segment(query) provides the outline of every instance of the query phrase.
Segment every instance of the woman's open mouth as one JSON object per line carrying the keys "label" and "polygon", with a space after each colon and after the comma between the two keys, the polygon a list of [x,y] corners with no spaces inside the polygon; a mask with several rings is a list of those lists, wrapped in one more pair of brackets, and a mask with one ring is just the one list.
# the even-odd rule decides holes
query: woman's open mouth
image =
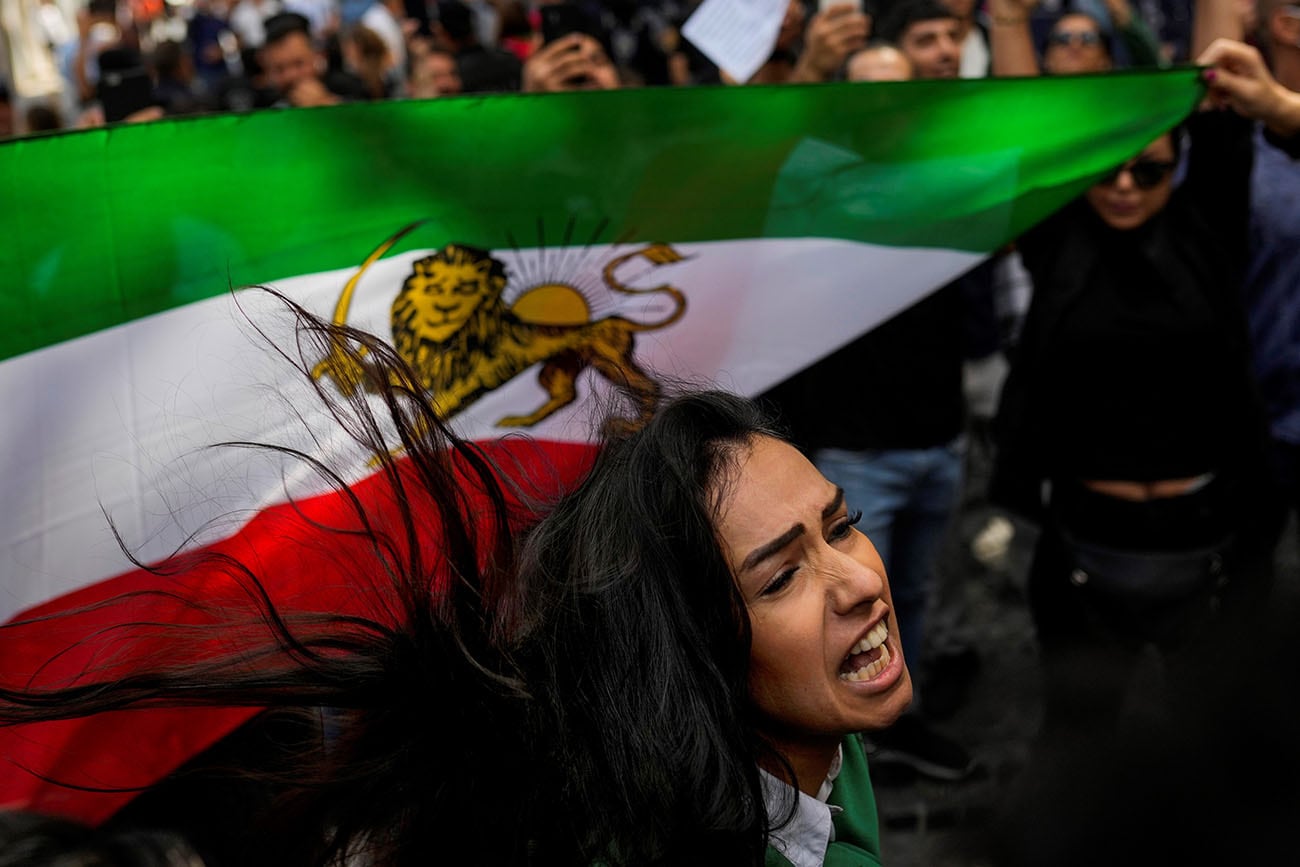
{"label": "woman's open mouth", "polygon": [[862,639],[849,651],[840,667],[839,679],[856,682],[871,680],[887,668],[892,657],[885,643],[888,636],[886,621],[882,620]]}

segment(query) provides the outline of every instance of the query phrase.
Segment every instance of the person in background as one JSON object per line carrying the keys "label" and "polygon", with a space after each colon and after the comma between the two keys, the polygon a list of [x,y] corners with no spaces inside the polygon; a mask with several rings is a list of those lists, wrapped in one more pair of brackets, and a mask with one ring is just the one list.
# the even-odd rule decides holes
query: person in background
{"label": "person in background", "polygon": [[522,63],[514,53],[481,43],[476,31],[474,12],[464,3],[453,0],[444,0],[437,5],[437,20],[432,25],[436,43],[449,48],[455,54],[464,93],[511,92],[521,89]]}
{"label": "person in background", "polygon": [[0,139],[6,139],[14,136],[16,131],[14,119],[14,109],[10,91],[6,82],[0,79]]}
{"label": "person in background", "polygon": [[[1098,20],[1083,12],[1070,12],[1061,16],[1053,23],[1041,52],[1043,73],[1055,75],[1103,72],[1115,67],[1113,39]],[[1155,38],[1127,4],[1115,4],[1111,15],[1130,61],[1130,65],[1136,67],[1154,67],[1162,64]]]}
{"label": "person in background", "polygon": [[64,122],[62,117],[52,105],[45,103],[34,103],[28,106],[25,116],[26,129],[29,134],[60,131],[64,128]]}
{"label": "person in background", "polygon": [[541,43],[534,14],[525,3],[513,0],[502,4],[498,41],[501,47],[515,54],[521,62],[526,61]]}
{"label": "person in background", "polygon": [[1300,515],[1300,243],[1300,171],[1295,124],[1296,91],[1300,91],[1300,7],[1275,0],[1259,0],[1255,37],[1260,53],[1252,53],[1239,45],[1219,45],[1200,60],[1217,63],[1210,91],[1217,102],[1261,119],[1254,132],[1255,165],[1251,185],[1250,247],[1244,293],[1252,344],[1254,370],[1265,403],[1270,432],[1271,504],[1268,527],[1276,546],[1289,521]]}
{"label": "person in background", "polygon": [[341,53],[345,70],[361,81],[366,98],[372,100],[383,100],[398,97],[401,92],[401,80],[387,46],[382,38],[362,24],[357,24],[346,29],[341,36]]}
{"label": "person in background", "polygon": [[902,81],[911,79],[913,75],[912,65],[906,56],[893,45],[883,41],[873,40],[864,47],[852,53],[845,62],[845,79],[851,81]]}
{"label": "person in background", "polygon": [[[1270,596],[1268,548],[1260,536],[1267,483],[1265,419],[1249,363],[1250,351],[1240,293],[1246,268],[1252,155],[1249,124],[1230,112],[1197,112],[1180,128],[1160,136],[1101,177],[1085,194],[1024,234],[1017,243],[1035,290],[1000,406],[993,498],[1042,528],[1028,578],[1029,602],[1041,653],[1044,687],[1043,719],[1030,770],[1008,812],[1021,811],[1018,864],[1065,863],[1095,833],[1098,790],[1107,788],[1093,759],[1122,737],[1140,735],[1158,743],[1181,736],[1191,700],[1209,705],[1232,689],[1240,654]],[[1033,74],[1038,70],[1027,23],[1033,0],[995,0],[994,67],[1001,74]],[[1195,43],[1232,29],[1235,20],[1229,0],[1199,0]],[[1104,825],[1141,846],[1125,851],[1128,863],[1145,863],[1137,854],[1151,851],[1144,828],[1120,833],[1107,808]],[[1205,665],[1206,635],[1216,635],[1216,665]],[[1184,178],[1175,184],[1175,170],[1186,153]]]}
{"label": "person in background", "polygon": [[226,55],[228,46],[223,44],[223,39],[230,40],[234,36],[223,16],[218,15],[212,0],[197,0],[186,28],[186,45],[194,66],[195,72],[205,95],[210,97],[215,94],[222,80],[231,74]]}
{"label": "person in background", "polygon": [[961,21],[950,9],[937,0],[900,0],[886,8],[875,23],[874,35],[897,46],[908,58],[912,64],[915,77],[919,79],[949,79],[959,77],[961,66]]}
{"label": "person in background", "polygon": [[404,9],[401,0],[375,0],[362,14],[357,24],[366,28],[379,37],[386,47],[393,69],[400,71],[407,69],[407,56],[406,37],[403,29]]}
{"label": "person in background", "polygon": [[865,45],[871,31],[871,20],[854,1],[827,6],[812,16],[803,32],[803,45],[791,70],[784,80],[795,82],[816,82],[833,80],[842,72],[846,58]]}
{"label": "person in background", "polygon": [[617,71],[599,41],[586,33],[570,33],[538,49],[523,65],[523,92],[544,92],[618,89],[621,85]]}
{"label": "person in background", "polygon": [[683,39],[677,49],[683,50],[685,65],[679,58],[677,77],[682,78],[681,65],[696,71],[690,76],[696,83],[753,84],[781,83],[791,80],[799,54],[799,47],[804,35],[804,26],[809,14],[804,3],[799,0],[790,0],[785,9],[772,52],[767,59],[747,82],[737,82],[728,74],[719,69],[695,50],[689,41]]}
{"label": "person in background", "polygon": [[980,18],[980,9],[977,0],[945,0],[945,3],[957,19],[959,24],[957,36],[960,53],[959,77],[971,79],[983,78],[988,76],[990,69],[990,56],[986,26]]}
{"label": "person in background", "polygon": [[1300,144],[1300,76],[1300,56],[1291,56],[1289,65],[1282,63],[1282,48],[1291,47],[1287,41],[1270,47],[1276,64],[1295,85],[1290,86],[1275,78],[1258,49],[1253,46],[1236,40],[1220,39],[1210,45],[1197,60],[1197,65],[1215,67],[1206,71],[1204,77],[1209,87],[1212,104],[1221,109],[1231,109],[1244,116],[1260,121],[1271,140],[1294,155]]}
{"label": "person in background", "polygon": [[[266,39],[265,21],[270,18],[284,11],[282,0],[233,0],[227,18],[230,28],[234,31],[243,47],[257,49],[262,47]],[[307,28],[310,34],[310,23]]]}
{"label": "person in background", "polygon": [[206,107],[195,85],[195,75],[193,62],[183,43],[175,41],[163,41],[156,45],[149,59],[154,81],[154,100],[166,116],[181,116],[199,113]]}
{"label": "person in background", "polygon": [[311,37],[309,21],[297,13],[281,13],[268,18],[265,25],[265,42],[259,53],[260,65],[265,72],[269,86],[277,93],[276,104],[281,106],[310,107],[340,104],[345,101],[365,98],[364,86],[352,75],[329,72],[326,58]]}
{"label": "person in background", "polygon": [[603,42],[625,85],[662,86],[673,83],[672,58],[679,48],[679,18],[684,6],[676,0],[658,0],[654,2],[634,2],[630,0],[603,0],[596,16]]}
{"label": "person in background", "polygon": [[233,64],[235,71],[219,80],[216,87],[207,100],[213,110],[240,112],[273,107],[280,101],[280,93],[270,85],[268,77],[261,65],[260,52],[254,49],[239,49],[238,62]]}
{"label": "person in background", "polygon": [[[1050,19],[1040,18],[1036,9],[1028,15],[1031,29],[1042,20],[1046,31],[1040,51],[1042,73],[1054,75],[1100,73],[1114,69],[1113,40],[1098,18],[1081,11],[1069,11]],[[995,302],[1004,351],[1000,357],[1002,364],[994,394],[999,394],[1006,371],[1005,355],[1014,350],[1033,291],[1033,283],[1013,242],[997,254],[994,267]],[[976,561],[986,568],[999,572],[1006,571],[1013,542],[1018,533],[1033,533],[1033,528],[995,504],[982,501],[978,506],[991,512],[970,540],[970,550]],[[1154,37],[1125,0],[1109,0],[1110,19],[1121,29],[1121,44],[1128,46],[1126,56],[1137,58],[1138,65],[1157,66],[1161,61]],[[985,436],[979,439],[990,456],[997,446],[989,432],[991,425],[984,425]],[[990,411],[978,413],[982,418],[991,420],[997,401],[993,399]],[[952,681],[957,695],[964,691],[958,677]],[[955,672],[970,667],[968,661],[954,667]],[[954,661],[970,657],[969,652],[953,657]]]}
{"label": "person in background", "polygon": [[298,13],[308,19],[313,39],[324,41],[337,32],[340,25],[340,13],[338,0],[283,0],[283,11]]}
{"label": "person in background", "polygon": [[1113,66],[1108,36],[1102,31],[1101,24],[1090,16],[1082,13],[1067,13],[1057,20],[1048,35],[1043,53],[1042,68],[1045,73],[1056,75],[1109,71]]}
{"label": "person in background", "polygon": [[99,78],[98,56],[103,50],[119,46],[123,41],[123,34],[118,24],[116,0],[91,0],[77,14],[78,36],[61,47],[60,66],[70,98],[70,106],[77,115],[94,102]]}
{"label": "person in background", "polygon": [[431,46],[425,41],[418,41],[413,44],[411,53],[412,67],[408,89],[408,96],[422,99],[460,94],[463,90],[454,54],[448,50]]}

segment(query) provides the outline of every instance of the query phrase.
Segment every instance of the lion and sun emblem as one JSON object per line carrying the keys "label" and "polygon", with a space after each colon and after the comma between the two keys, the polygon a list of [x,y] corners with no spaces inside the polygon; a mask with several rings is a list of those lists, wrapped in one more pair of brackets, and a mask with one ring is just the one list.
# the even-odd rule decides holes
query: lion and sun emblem
{"label": "lion and sun emblem", "polygon": [[[686,259],[667,243],[648,244],[610,259],[600,271],[605,290],[622,295],[658,296],[670,304],[668,311],[651,322],[636,321],[616,313],[593,319],[589,297],[568,280],[546,280],[528,288],[509,304],[506,299],[508,278],[505,264],[485,250],[453,243],[414,261],[391,306],[391,344],[418,378],[417,384],[428,393],[440,417],[448,419],[472,405],[475,401],[540,364],[537,379],[546,396],[542,404],[496,420],[499,427],[532,427],[577,400],[577,381],[584,369],[594,371],[631,398],[636,424],[652,415],[659,399],[660,385],[635,361],[635,335],[666,328],[684,317],[687,299],[679,289],[667,284],[644,288],[629,286],[618,279],[615,272],[630,260],[643,259],[654,268]],[[329,378],[346,395],[375,380],[362,347],[353,353],[338,345],[312,369],[314,379]],[[344,326],[357,285],[368,269],[419,224],[407,226],[372,252],[346,284],[335,309],[334,322]]]}

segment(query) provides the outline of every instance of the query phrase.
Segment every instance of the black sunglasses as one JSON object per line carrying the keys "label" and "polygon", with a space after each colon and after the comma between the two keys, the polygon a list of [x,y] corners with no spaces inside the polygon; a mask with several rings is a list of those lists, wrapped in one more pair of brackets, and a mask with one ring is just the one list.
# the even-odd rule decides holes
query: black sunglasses
{"label": "black sunglasses", "polygon": [[1101,37],[1099,33],[1091,31],[1061,31],[1051,33],[1048,38],[1049,45],[1064,46],[1077,42],[1082,46],[1095,46],[1101,44]]}
{"label": "black sunglasses", "polygon": [[1103,185],[1114,185],[1122,172],[1127,171],[1138,189],[1149,190],[1159,185],[1175,169],[1175,162],[1144,158],[1138,158],[1121,164],[1104,175],[1098,182]]}

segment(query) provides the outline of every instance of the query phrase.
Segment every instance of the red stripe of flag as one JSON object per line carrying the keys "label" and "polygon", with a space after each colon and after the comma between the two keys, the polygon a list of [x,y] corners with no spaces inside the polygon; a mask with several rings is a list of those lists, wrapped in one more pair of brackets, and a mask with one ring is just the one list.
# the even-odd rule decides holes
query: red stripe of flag
{"label": "red stripe of flag", "polygon": [[[0,631],[0,677],[10,687],[67,685],[84,672],[113,676],[158,663],[200,659],[207,654],[239,650],[239,634],[212,628],[214,608],[253,612],[246,587],[225,571],[205,564],[170,580],[139,569],[81,588],[25,612]],[[106,819],[135,797],[136,791],[85,792],[59,783],[98,789],[130,789],[152,785],[259,713],[258,708],[146,708],[104,713],[85,719],[26,724],[0,729],[0,808],[22,808],[68,816],[94,824]],[[226,554],[251,567],[281,611],[343,613],[383,619],[383,574],[375,565],[375,553],[364,536],[330,529],[360,527],[354,506],[347,496],[335,492],[266,508],[231,536],[197,552]],[[551,497],[582,474],[595,451],[588,445],[512,438],[479,445],[505,478],[522,485],[528,496]],[[390,482],[378,473],[351,487],[370,523],[382,529],[401,527]],[[399,458],[399,470],[413,493],[406,498],[418,525],[439,527],[433,499],[421,495],[408,461]],[[482,492],[466,491],[471,516],[485,512]],[[426,559],[436,555],[437,535],[432,531],[418,542]],[[51,622],[13,623],[62,612],[77,612]],[[94,605],[139,592],[129,605]],[[194,626],[192,635],[177,631],[176,625]],[[187,604],[186,599],[199,599],[203,608]],[[392,533],[400,552],[402,533]],[[524,506],[511,496],[511,506]]]}

